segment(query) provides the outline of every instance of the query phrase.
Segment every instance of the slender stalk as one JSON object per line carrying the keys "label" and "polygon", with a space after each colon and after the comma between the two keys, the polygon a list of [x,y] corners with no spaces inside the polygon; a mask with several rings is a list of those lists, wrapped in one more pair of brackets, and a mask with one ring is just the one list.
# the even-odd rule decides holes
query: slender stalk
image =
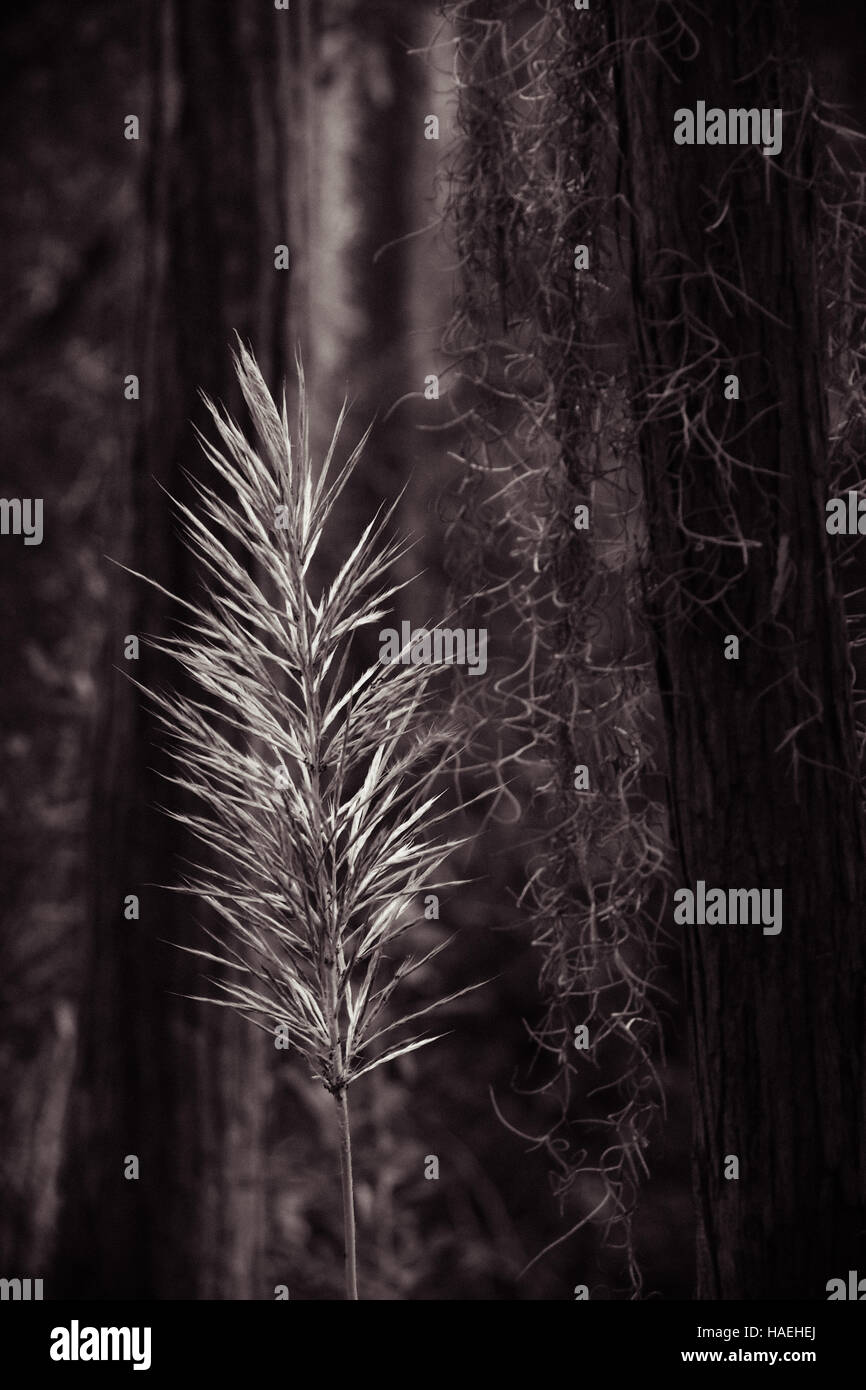
{"label": "slender stalk", "polygon": [[358,1300],[354,1197],[350,1129],[346,1087],[334,1093],[337,1105],[340,1135],[340,1157],[344,1229],[346,1286],[346,1296],[348,1300]]}

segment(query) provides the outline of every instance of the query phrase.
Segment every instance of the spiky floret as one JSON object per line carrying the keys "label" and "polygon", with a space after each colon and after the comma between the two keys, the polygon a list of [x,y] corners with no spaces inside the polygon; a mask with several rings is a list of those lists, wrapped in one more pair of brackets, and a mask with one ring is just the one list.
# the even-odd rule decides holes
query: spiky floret
{"label": "spiky floret", "polygon": [[388,584],[388,572],[409,544],[388,534],[397,501],[369,522],[332,581],[314,587],[317,553],[339,497],[361,456],[369,431],[339,469],[333,466],[345,405],[320,468],[314,466],[303,368],[298,361],[299,405],[296,441],[291,438],[284,395],[278,409],[250,352],[240,343],[234,364],[258,440],[254,446],[227,413],[205,398],[221,447],[199,435],[204,453],[224,486],[221,491],[192,479],[198,506],[175,502],[188,546],[204,570],[206,594],[199,605],[169,594],[188,614],[178,636],[155,639],[150,645],[181,663],[197,693],[150,691],[180,771],[171,779],[188,797],[184,810],[171,812],[207,850],[179,890],[199,897],[217,916],[211,950],[183,947],[220,970],[208,979],[216,994],[196,998],[231,1008],[272,1035],[279,1026],[328,1090],[339,1096],[360,1075],[436,1039],[405,1033],[405,1026],[467,991],[462,990],[394,1018],[388,1006],[401,983],[447,944],[447,939],[420,958],[390,959],[388,950],[416,922],[411,903],[431,878],[463,840],[432,838],[430,832],[446,818],[433,784],[452,753],[458,733],[452,724],[429,719],[430,665],[376,664],[350,675],[353,634],[386,616],[388,600],[404,585]]}

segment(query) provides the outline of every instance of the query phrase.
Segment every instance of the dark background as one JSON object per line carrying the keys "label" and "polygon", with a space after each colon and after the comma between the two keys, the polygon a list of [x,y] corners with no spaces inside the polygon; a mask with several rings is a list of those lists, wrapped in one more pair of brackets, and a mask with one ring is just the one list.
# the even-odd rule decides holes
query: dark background
{"label": "dark background", "polygon": [[[153,0],[151,4],[40,0],[2,14],[0,394],[3,496],[44,498],[45,538],[38,548],[5,536],[0,546],[3,891],[0,910],[0,1275],[46,1278],[46,1296],[267,1299],[284,1283],[293,1299],[340,1297],[341,1239],[332,1103],[298,1064],[234,1021],[178,997],[196,978],[163,942],[195,939],[195,914],[158,887],[177,875],[177,833],[157,810],[160,749],[123,670],[123,635],[160,630],[166,615],[106,558],[137,560],[173,586],[192,585],[159,480],[176,484],[183,466],[200,469],[191,421],[203,424],[198,388],[236,404],[229,354],[233,329],[250,340],[273,387],[290,372],[296,342],[303,348],[320,442],[329,433],[344,393],[353,399],[347,444],[377,415],[371,442],[344,509],[345,546],[377,506],[409,482],[400,520],[418,532],[416,619],[444,605],[449,574],[444,529],[460,437],[446,403],[423,400],[424,375],[445,369],[438,342],[450,309],[454,251],[438,224],[445,192],[440,161],[455,133],[447,43],[431,4],[333,1],[285,16],[260,0]],[[624,1290],[621,1260],[588,1228],[517,1279],[522,1266],[581,1217],[590,1189],[576,1183],[561,1206],[552,1193],[547,1154],[500,1123],[491,1098],[525,1135],[542,1134],[552,1113],[528,1031],[542,1016],[538,958],[517,902],[543,813],[524,796],[520,822],[487,821],[461,868],[475,880],[446,897],[442,917],[456,934],[435,981],[444,991],[487,976],[492,982],[451,1009],[446,1039],[361,1081],[353,1091],[362,1297],[382,1299],[568,1299],[580,1281],[604,1299]],[[678,955],[671,949],[662,980],[675,1001],[666,1009],[668,1117],[657,1132],[635,1234],[646,1294],[693,1297],[694,1245],[685,1024]],[[859,116],[864,35],[856,6],[803,6],[817,78]],[[440,143],[423,140],[423,115],[437,111],[443,124]],[[275,244],[291,246],[291,273],[273,270]],[[424,1181],[424,1155],[439,1155],[441,1180]],[[128,113],[140,115],[141,141],[122,138]],[[162,674],[144,657],[133,674],[146,684]],[[141,400],[124,400],[126,374],[140,376]],[[125,1155],[140,1156],[139,1181],[123,1179]],[[124,920],[123,898],[137,894],[141,920]]]}

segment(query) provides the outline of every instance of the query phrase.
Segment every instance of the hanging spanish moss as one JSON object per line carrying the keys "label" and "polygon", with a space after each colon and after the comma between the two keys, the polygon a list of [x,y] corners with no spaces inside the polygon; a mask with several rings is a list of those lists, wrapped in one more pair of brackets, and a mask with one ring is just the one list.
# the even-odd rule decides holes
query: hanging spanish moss
{"label": "hanging spanish moss", "polygon": [[554,1191],[565,1211],[563,1240],[591,1221],[625,1252],[626,1290],[636,1298],[642,1287],[631,1228],[653,1122],[664,1102],[659,1070],[664,1055],[657,1000],[659,918],[664,906],[665,816],[651,793],[655,749],[646,640],[637,622],[642,505],[624,393],[623,362],[608,346],[615,312],[609,285],[618,272],[613,218],[611,73],[601,18],[551,3],[488,5],[468,0],[447,7],[457,34],[458,123],[463,137],[454,163],[451,211],[461,281],[445,345],[454,357],[456,406],[464,429],[466,462],[450,532],[455,594],[471,594],[474,611],[498,636],[486,682],[464,682],[476,712],[476,756],[492,764],[500,790],[499,814],[534,821],[538,840],[522,898],[539,954],[543,1014],[531,1027],[537,1058],[527,1084],[556,1100],[549,1129],[530,1138],[550,1155]]}

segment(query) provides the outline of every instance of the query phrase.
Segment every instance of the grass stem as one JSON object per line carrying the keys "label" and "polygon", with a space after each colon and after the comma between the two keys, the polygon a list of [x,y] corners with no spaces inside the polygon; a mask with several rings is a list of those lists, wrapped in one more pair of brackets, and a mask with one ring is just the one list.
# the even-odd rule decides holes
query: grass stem
{"label": "grass stem", "polygon": [[337,1105],[340,1136],[340,1159],[344,1228],[346,1293],[347,1300],[358,1300],[356,1245],[351,1139],[346,1088],[343,1087],[334,1094]]}

